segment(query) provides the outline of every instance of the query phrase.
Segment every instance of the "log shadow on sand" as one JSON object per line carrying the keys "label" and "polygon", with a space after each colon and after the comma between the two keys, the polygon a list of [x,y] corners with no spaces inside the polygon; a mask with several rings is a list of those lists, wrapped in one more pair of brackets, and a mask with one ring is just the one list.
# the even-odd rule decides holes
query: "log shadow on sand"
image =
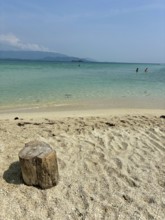
{"label": "log shadow on sand", "polygon": [[23,183],[23,181],[21,173],[21,169],[19,161],[17,161],[12,163],[11,163],[9,167],[4,173],[3,175],[3,179],[8,183],[18,185]]}

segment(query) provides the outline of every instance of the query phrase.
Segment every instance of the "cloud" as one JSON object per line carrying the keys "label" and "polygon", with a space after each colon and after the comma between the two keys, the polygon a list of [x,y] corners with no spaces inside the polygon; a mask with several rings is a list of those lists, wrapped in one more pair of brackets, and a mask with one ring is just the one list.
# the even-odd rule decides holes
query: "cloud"
{"label": "cloud", "polygon": [[48,48],[41,46],[37,44],[27,43],[21,41],[18,37],[13,34],[0,34],[0,44],[13,47],[17,49],[25,50],[40,51],[48,51]]}

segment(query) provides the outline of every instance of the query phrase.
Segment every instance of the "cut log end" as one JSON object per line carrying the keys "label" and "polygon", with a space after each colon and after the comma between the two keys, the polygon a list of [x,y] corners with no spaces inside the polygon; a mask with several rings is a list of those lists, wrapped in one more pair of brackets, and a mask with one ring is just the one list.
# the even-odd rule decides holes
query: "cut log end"
{"label": "cut log end", "polygon": [[27,185],[31,185],[38,186],[43,189],[50,188],[53,186],[57,185],[59,177],[57,161],[56,153],[47,143],[39,141],[32,141],[30,142],[25,144],[25,146],[19,153],[19,158],[21,167],[22,175],[24,181]]}

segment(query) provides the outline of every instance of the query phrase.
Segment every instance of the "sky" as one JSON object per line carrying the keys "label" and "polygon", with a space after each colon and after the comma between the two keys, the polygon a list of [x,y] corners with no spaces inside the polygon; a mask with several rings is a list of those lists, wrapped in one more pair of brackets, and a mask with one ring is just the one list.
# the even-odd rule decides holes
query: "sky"
{"label": "sky", "polygon": [[46,51],[56,52],[72,56],[83,58],[90,58],[98,61],[117,62],[165,63],[165,0],[0,0],[0,50],[23,50]]}

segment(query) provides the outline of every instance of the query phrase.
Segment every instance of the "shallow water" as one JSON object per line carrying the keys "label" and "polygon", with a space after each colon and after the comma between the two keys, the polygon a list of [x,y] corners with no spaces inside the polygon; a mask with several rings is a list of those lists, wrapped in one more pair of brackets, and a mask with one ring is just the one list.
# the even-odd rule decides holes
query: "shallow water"
{"label": "shallow water", "polygon": [[[29,61],[0,61],[0,107],[27,106],[31,107],[34,106],[43,106],[48,105],[52,106],[79,103],[101,102],[105,103],[111,100],[121,100],[125,101],[132,100],[136,101],[141,99],[145,102],[151,102],[152,100],[159,100],[159,102],[165,102],[165,65],[161,64],[143,64],[109,63],[81,63],[73,62],[69,63],[57,62]],[[148,68],[148,72],[144,72],[145,68]],[[138,72],[136,72],[136,68],[140,68]]]}

